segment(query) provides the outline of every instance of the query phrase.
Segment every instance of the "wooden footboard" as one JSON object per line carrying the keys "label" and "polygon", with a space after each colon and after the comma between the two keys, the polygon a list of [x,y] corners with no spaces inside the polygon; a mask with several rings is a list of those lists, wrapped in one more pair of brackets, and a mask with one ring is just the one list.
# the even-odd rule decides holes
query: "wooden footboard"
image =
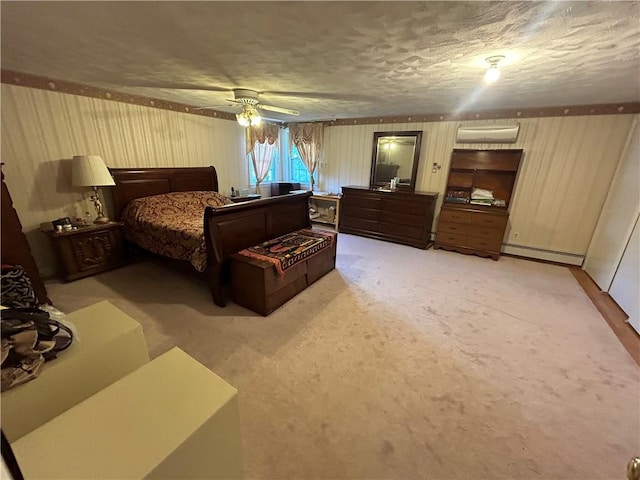
{"label": "wooden footboard", "polygon": [[216,305],[225,307],[225,300],[222,289],[223,285],[230,284],[230,255],[243,249],[300,229],[311,227],[308,209],[308,202],[311,192],[266,198],[250,202],[227,205],[220,207],[207,207],[204,216],[205,237],[208,253],[207,277],[213,299]]}

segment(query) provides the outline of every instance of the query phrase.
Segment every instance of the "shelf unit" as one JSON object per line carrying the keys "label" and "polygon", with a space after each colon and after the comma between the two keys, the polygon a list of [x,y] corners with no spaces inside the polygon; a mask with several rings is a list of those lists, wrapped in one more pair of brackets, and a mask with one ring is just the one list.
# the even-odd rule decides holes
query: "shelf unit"
{"label": "shelf unit", "polygon": [[[499,258],[503,238],[508,222],[508,211],[512,196],[523,151],[519,149],[482,150],[453,149],[443,204],[441,208],[434,247],[492,257],[495,261]],[[491,205],[471,199],[474,189],[481,189],[491,191],[494,200]]]}
{"label": "shelf unit", "polygon": [[337,232],[339,223],[340,203],[341,196],[337,195],[312,195],[309,199],[310,218],[312,223],[330,226],[334,228]]}

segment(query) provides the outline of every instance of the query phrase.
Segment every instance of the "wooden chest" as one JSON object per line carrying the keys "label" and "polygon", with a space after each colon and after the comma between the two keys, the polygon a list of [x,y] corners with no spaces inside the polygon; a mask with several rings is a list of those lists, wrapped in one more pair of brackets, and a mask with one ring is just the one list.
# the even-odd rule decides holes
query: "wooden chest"
{"label": "wooden chest", "polygon": [[335,268],[337,248],[337,234],[331,246],[310,257],[290,268],[283,275],[279,275],[272,263],[262,260],[235,253],[230,256],[233,298],[236,303],[264,316],[268,315],[323,276]]}

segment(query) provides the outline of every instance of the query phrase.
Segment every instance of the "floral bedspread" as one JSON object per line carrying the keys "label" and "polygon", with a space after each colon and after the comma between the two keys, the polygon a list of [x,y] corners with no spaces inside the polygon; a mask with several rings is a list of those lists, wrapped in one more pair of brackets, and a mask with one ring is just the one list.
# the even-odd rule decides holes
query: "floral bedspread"
{"label": "floral bedspread", "polygon": [[122,220],[125,224],[124,229],[125,237],[129,240],[154,253],[174,259],[187,260],[200,272],[204,271],[207,263],[207,255],[204,234],[204,211],[206,206],[216,207],[232,203],[230,199],[216,192],[198,191],[189,192],[175,192],[135,199],[128,203],[122,214]]}

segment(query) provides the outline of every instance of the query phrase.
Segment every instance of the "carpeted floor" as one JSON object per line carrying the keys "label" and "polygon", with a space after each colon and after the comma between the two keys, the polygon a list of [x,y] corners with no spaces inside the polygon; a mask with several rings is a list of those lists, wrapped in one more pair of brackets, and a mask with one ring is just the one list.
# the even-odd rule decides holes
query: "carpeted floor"
{"label": "carpeted floor", "polygon": [[57,307],[67,312],[106,299],[141,322],[152,358],[176,345],[239,389],[246,478],[257,479],[464,479],[623,479],[628,459],[640,453],[640,371],[572,276],[567,268],[506,257],[496,261],[444,251],[422,250],[343,234],[339,236],[337,269],[265,319],[232,303],[224,310],[213,305],[206,286],[194,277],[150,260],[68,284],[48,283],[49,292]]}

